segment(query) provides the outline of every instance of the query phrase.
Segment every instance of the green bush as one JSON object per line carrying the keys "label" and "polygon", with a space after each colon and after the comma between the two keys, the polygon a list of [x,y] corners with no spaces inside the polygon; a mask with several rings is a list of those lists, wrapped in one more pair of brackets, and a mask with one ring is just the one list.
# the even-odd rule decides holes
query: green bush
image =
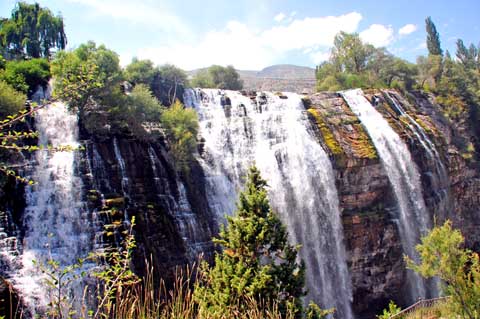
{"label": "green bush", "polygon": [[153,96],[151,91],[146,85],[142,84],[137,84],[133,89],[131,93],[128,97],[128,102],[130,106],[132,111],[136,117],[144,119],[147,121],[159,121],[161,113],[163,108],[159,101]]}
{"label": "green bush", "polygon": [[28,94],[32,94],[38,85],[46,86],[51,76],[49,62],[45,59],[30,59],[32,60],[16,61],[8,61],[5,66],[5,70],[1,73],[1,78],[12,86],[18,91]]}
{"label": "green bush", "polygon": [[161,116],[161,123],[164,128],[167,139],[170,145],[170,148],[175,160],[175,165],[178,170],[188,171],[188,164],[193,157],[196,147],[196,138],[199,127],[197,114],[194,109],[186,108],[177,100],[172,106],[164,111]]}
{"label": "green bush", "polygon": [[4,81],[0,81],[0,117],[4,118],[9,115],[15,114],[25,107],[26,96],[22,93],[17,91],[11,86]]}

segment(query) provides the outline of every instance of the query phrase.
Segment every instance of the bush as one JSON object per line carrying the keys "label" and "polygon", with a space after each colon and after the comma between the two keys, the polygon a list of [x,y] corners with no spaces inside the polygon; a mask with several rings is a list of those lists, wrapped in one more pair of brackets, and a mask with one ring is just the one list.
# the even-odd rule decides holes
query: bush
{"label": "bush", "polygon": [[159,121],[161,113],[163,108],[159,101],[153,96],[151,91],[146,85],[142,84],[137,84],[133,89],[131,93],[128,97],[128,102],[132,110],[137,117],[145,119],[147,121]]}
{"label": "bush", "polygon": [[33,94],[38,85],[46,86],[51,76],[49,62],[45,59],[30,59],[32,60],[18,61],[8,61],[6,64],[1,78],[17,90],[26,94]]}
{"label": "bush", "polygon": [[175,165],[178,170],[188,171],[188,164],[193,157],[196,149],[196,137],[199,129],[197,113],[192,109],[187,109],[177,100],[171,107],[165,110],[161,116],[161,123],[165,130],[165,133],[175,160]]}
{"label": "bush", "polygon": [[26,96],[22,93],[17,91],[12,87],[4,81],[0,81],[0,117],[4,118],[9,115],[15,114],[25,107]]}

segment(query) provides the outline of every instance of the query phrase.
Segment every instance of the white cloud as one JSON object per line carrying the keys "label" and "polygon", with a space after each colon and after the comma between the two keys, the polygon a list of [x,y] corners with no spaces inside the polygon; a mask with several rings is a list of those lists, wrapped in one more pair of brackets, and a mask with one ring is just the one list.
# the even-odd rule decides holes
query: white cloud
{"label": "white cloud", "polygon": [[254,31],[244,24],[236,21],[229,21],[223,30],[209,31],[198,43],[179,43],[169,46],[143,48],[136,53],[139,58],[148,58],[158,64],[171,63],[188,70],[215,64],[226,65],[231,64],[240,69],[259,69],[272,64],[278,59],[292,51],[299,50],[306,52],[310,52],[309,56],[314,64],[329,58],[325,52],[332,46],[335,35],[340,31],[355,32],[362,17],[359,13],[353,12],[345,15],[297,19],[285,25],[272,27],[265,30]]}
{"label": "white cloud", "polygon": [[267,45],[278,51],[286,51],[294,49],[301,49],[317,45],[328,46],[332,45],[335,36],[339,31],[354,32],[357,28],[362,17],[359,13],[353,12],[339,16],[332,16],[311,18],[307,18],[300,20],[296,20],[285,26],[276,26],[263,32],[260,36]]}
{"label": "white cloud", "polygon": [[328,50],[327,52],[319,51],[320,52],[315,52],[310,54],[311,59],[312,59],[315,64],[319,64],[323,62],[328,60],[330,57],[330,53]]}
{"label": "white cloud", "polygon": [[407,35],[412,33],[416,31],[417,30],[417,26],[413,24],[406,24],[406,25],[399,29],[398,34],[401,35]]}
{"label": "white cloud", "polygon": [[149,1],[114,0],[113,0],[66,0],[72,3],[76,3],[93,8],[92,15],[98,15],[109,16],[116,19],[120,19],[128,21],[132,23],[141,24],[160,28],[160,29],[177,34],[188,34],[188,28],[179,17],[174,14],[159,1],[153,3]]}
{"label": "white cloud", "polygon": [[274,18],[275,21],[280,22],[283,20],[285,20],[283,19],[287,16],[283,13],[278,13],[280,14],[277,14]]}
{"label": "white cloud", "polygon": [[394,31],[392,27],[379,24],[372,24],[370,27],[360,33],[360,38],[365,42],[373,45],[377,47],[381,47],[389,45],[393,41],[394,37],[393,38]]}

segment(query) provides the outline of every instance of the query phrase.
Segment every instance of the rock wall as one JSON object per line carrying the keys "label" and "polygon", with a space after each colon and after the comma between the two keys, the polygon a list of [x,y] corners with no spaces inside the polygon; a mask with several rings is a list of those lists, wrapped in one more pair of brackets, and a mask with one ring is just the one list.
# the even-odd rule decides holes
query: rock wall
{"label": "rock wall", "polygon": [[[408,302],[404,292],[406,288],[406,274],[400,238],[395,221],[396,203],[391,186],[374,148],[369,138],[357,117],[353,114],[340,96],[335,93],[318,93],[304,97],[304,103],[312,121],[317,124],[319,140],[330,155],[335,167],[338,191],[340,198],[347,251],[354,290],[353,308],[359,318],[371,318],[388,304],[388,300],[395,300],[400,306],[407,306]],[[394,91],[371,91],[365,96],[375,103],[377,108],[406,143],[420,171],[424,195],[429,214],[436,217],[439,224],[447,218],[454,220],[454,225],[462,230],[470,247],[479,249],[478,232],[479,217],[478,208],[480,179],[475,161],[462,156],[454,140],[469,139],[468,133],[473,131],[466,125],[454,129],[441,114],[432,97],[417,92],[409,94],[405,97]],[[404,115],[396,111],[394,102],[399,104],[423,129],[438,151],[440,160],[445,166],[446,176],[440,176],[438,165],[427,154],[425,148]]]}

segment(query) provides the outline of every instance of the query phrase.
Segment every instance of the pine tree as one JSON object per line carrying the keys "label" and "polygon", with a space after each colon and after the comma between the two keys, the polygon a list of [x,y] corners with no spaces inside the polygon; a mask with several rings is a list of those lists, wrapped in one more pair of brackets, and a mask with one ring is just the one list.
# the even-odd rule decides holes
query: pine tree
{"label": "pine tree", "polygon": [[436,29],[435,25],[431,19],[431,17],[427,17],[425,21],[426,25],[427,37],[427,46],[429,53],[429,55],[437,55],[441,56],[443,53],[440,43],[439,34]]}
{"label": "pine tree", "polygon": [[271,208],[267,196],[267,182],[261,178],[258,168],[252,167],[249,172],[248,179],[244,191],[240,194],[236,214],[231,217],[227,217],[228,225],[220,231],[219,238],[214,241],[222,246],[223,251],[216,254],[214,268],[208,268],[205,263],[202,270],[203,276],[195,289],[195,295],[202,311],[213,314],[223,313],[232,307],[240,311],[245,311],[254,303],[268,310],[275,306],[284,314],[290,311],[296,316],[300,316],[302,312],[302,306],[301,297],[305,295],[304,284],[304,264],[297,262],[297,248],[288,243],[286,228]]}

